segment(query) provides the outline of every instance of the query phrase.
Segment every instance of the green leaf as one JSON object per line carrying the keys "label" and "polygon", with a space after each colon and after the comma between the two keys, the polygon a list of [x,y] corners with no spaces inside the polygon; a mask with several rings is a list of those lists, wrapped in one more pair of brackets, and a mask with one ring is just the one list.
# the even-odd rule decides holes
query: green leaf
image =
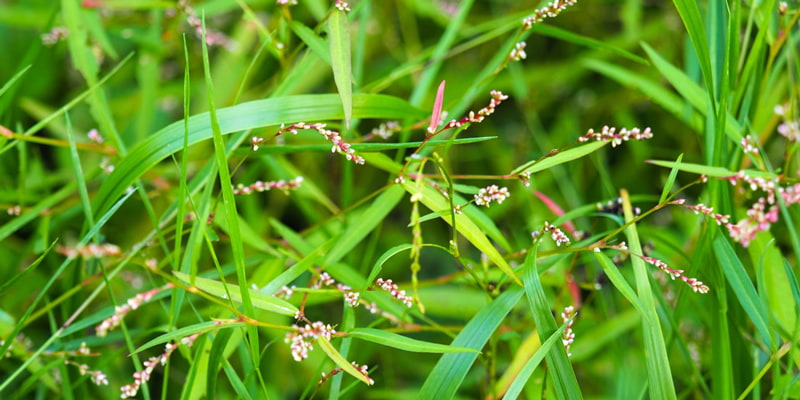
{"label": "green leaf", "polygon": [[[248,293],[255,308],[284,315],[294,316],[298,309],[293,305],[284,300],[248,288]],[[242,300],[241,288],[237,285],[231,284],[200,277],[194,277],[194,286],[214,296],[225,299],[230,292],[230,300],[241,304]],[[189,283],[191,278],[189,275],[178,271],[173,271],[173,274],[182,281]]]}
{"label": "green leaf", "polygon": [[[524,292],[521,287],[512,286],[475,315],[453,341],[451,345],[457,347],[464,347],[478,350],[482,349],[501,323],[518,302]],[[417,396],[420,399],[452,399],[478,355],[477,353],[450,353],[442,356],[428,376]]]}
{"label": "green leaf", "polygon": [[220,325],[215,321],[206,321],[199,323],[184,327],[161,335],[147,342],[134,350],[131,354],[136,354],[155,346],[169,342],[180,342],[181,339],[192,335],[198,333],[210,331],[215,329],[223,329],[246,326],[245,324],[237,322]]}
{"label": "green leaf", "polygon": [[[632,255],[631,260],[634,272],[637,292],[643,311],[642,319],[645,347],[644,351],[646,364],[650,396],[654,399],[662,399],[671,400],[676,399],[676,395],[665,341],[656,307],[656,302],[653,293],[653,289],[650,285],[650,274],[648,268],[643,259]],[[632,222],[634,218],[633,210],[628,192],[622,189],[621,193],[624,215],[626,224],[625,233],[629,248],[631,253],[637,255],[644,254],[641,246],[636,224]]]}
{"label": "green leaf", "polygon": [[531,161],[513,170],[510,174],[515,175],[523,173],[536,173],[553,167],[588,155],[609,143],[602,141],[594,141],[559,152],[554,155],[538,160]]}
{"label": "green leaf", "polygon": [[327,64],[331,66],[331,61],[329,47],[325,40],[320,37],[311,29],[307,27],[307,26],[296,21],[292,21],[289,26],[296,35],[308,46],[310,50]]}
{"label": "green leaf", "polygon": [[[482,252],[510,278],[518,284],[523,285],[509,264],[489,240],[482,229],[478,227],[468,215],[460,214],[455,214],[457,231],[466,238],[477,248]],[[438,213],[450,208],[449,202],[436,190],[429,185],[423,185],[420,192],[416,184],[409,182],[403,182],[402,185],[412,197],[418,196],[421,202],[433,212]],[[449,213],[442,214],[442,220],[452,225],[452,221]]]}
{"label": "green leaf", "polygon": [[595,256],[600,263],[606,275],[619,292],[629,301],[640,314],[644,317],[646,313],[641,304],[638,297],[631,286],[627,282],[617,267],[603,252],[594,252]]}
{"label": "green leaf", "polygon": [[[671,191],[677,177],[678,168],[677,166],[672,168],[668,177],[667,181],[666,181],[659,200],[659,203],[664,203]],[[683,152],[678,157],[675,163],[680,165],[683,157]]]}
{"label": "green leaf", "polygon": [[554,344],[560,341],[563,333],[566,328],[566,324],[564,324],[553,332],[547,340],[542,343],[540,347],[526,363],[520,371],[503,397],[503,400],[511,400],[519,398],[520,394],[536,368],[550,351]]}
{"label": "green leaf", "polygon": [[769,316],[767,311],[744,267],[732,247],[724,236],[720,234],[715,239],[713,245],[716,256],[720,266],[731,288],[736,295],[737,299],[759,333],[764,343],[768,348],[773,349],[774,345],[771,332],[769,328]]}
{"label": "green leaf", "polygon": [[[540,280],[536,261],[537,253],[535,246],[526,258],[524,279],[526,296],[541,340],[546,341],[558,328]],[[545,356],[548,366],[551,371],[556,397],[564,399],[581,399],[582,395],[575,374],[564,347],[558,346],[552,348]]]}
{"label": "green leaf", "polygon": [[328,340],[323,337],[318,337],[316,342],[332,361],[346,372],[368,385],[372,385],[372,382],[341,355],[338,351]]}
{"label": "green leaf", "polygon": [[433,353],[452,353],[467,352],[480,353],[480,351],[472,348],[462,347],[455,347],[451,345],[445,345],[417,340],[393,333],[376,329],[364,328],[357,328],[347,332],[347,336],[351,337],[410,352]]}
{"label": "green leaf", "polygon": [[331,14],[328,21],[330,57],[334,78],[341,100],[346,127],[349,129],[351,120],[353,116],[352,71],[350,43],[349,26],[346,11],[335,9]]}
{"label": "green leaf", "polygon": [[[724,178],[736,175],[739,172],[731,171],[722,167],[716,167],[699,164],[668,161],[654,160],[647,160],[646,162],[659,166],[697,174],[703,174],[709,177]],[[774,174],[767,172],[747,169],[743,172],[749,176],[770,179],[774,178]]]}
{"label": "green leaf", "polygon": [[[218,109],[216,113],[220,130],[223,135],[261,127],[301,121],[314,121],[338,119],[343,118],[341,102],[336,94],[323,95],[299,95],[246,102],[230,107]],[[136,179],[173,153],[183,149],[184,139],[184,121],[180,120],[152,134],[130,150],[128,154],[116,166],[113,172],[103,183],[94,200],[94,210],[106,210]],[[353,98],[353,116],[357,118],[377,118],[398,119],[415,116],[422,118],[427,114],[412,107],[405,101],[392,96],[367,94],[355,94]],[[189,118],[188,125],[188,142],[189,146],[213,137],[208,113],[202,113]]]}

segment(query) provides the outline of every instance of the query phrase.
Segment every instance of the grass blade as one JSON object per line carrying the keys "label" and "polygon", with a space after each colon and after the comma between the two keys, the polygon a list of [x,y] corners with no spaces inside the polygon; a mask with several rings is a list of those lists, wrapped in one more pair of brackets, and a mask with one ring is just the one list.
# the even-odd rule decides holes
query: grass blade
{"label": "grass blade", "polygon": [[351,120],[353,116],[352,71],[350,42],[349,25],[345,10],[335,9],[330,16],[328,23],[330,55],[330,60],[333,71],[334,78],[340,97],[344,114],[345,126],[349,129]]}
{"label": "grass blade", "polygon": [[[495,299],[472,318],[451,344],[456,347],[463,347],[481,350],[506,316],[518,302],[523,293],[522,288],[514,286],[506,291]],[[458,389],[478,355],[477,353],[450,353],[442,356],[428,376],[416,398],[423,399],[449,399],[454,397]]]}

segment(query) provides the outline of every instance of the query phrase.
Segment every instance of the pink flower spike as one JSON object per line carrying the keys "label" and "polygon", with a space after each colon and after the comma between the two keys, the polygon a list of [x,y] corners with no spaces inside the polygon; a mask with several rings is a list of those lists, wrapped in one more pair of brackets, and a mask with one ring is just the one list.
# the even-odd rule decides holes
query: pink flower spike
{"label": "pink flower spike", "polygon": [[444,79],[440,84],[438,88],[436,97],[432,112],[432,115],[429,127],[427,128],[427,132],[431,134],[435,133],[437,127],[440,121],[442,108],[443,104],[443,99],[446,81]]}

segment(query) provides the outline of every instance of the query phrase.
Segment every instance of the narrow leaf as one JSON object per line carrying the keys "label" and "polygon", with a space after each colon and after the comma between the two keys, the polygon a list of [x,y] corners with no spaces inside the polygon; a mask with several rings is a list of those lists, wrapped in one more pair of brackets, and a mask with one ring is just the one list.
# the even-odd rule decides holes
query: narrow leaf
{"label": "narrow leaf", "polygon": [[[523,294],[522,288],[514,286],[500,295],[473,317],[453,341],[451,346],[471,348],[477,350],[482,349],[509,312],[513,309]],[[421,399],[449,399],[453,398],[478,355],[477,353],[450,353],[442,356],[426,380],[417,396]]]}
{"label": "narrow leaf", "polygon": [[373,385],[372,381],[364,375],[342,356],[338,351],[328,340],[323,337],[318,337],[316,342],[332,361],[346,372],[368,385]]}
{"label": "narrow leaf", "polygon": [[410,338],[397,334],[376,329],[366,328],[357,328],[347,332],[347,336],[351,337],[410,352],[433,353],[454,353],[465,352],[480,353],[480,351],[472,348],[458,347],[427,342]]}
{"label": "narrow leaf", "polygon": [[[295,306],[282,299],[250,289],[247,290],[255,308],[284,315],[293,316],[298,310]],[[242,294],[239,286],[205,278],[199,277],[194,277],[194,286],[210,294],[220,298],[225,299],[230,292],[230,300],[242,304]],[[173,271],[174,276],[188,284],[190,281],[190,275],[177,271]]]}
{"label": "narrow leaf", "polygon": [[539,160],[531,161],[513,170],[510,174],[514,175],[529,172],[534,173],[548,169],[553,167],[585,156],[592,153],[607,144],[607,142],[601,141],[595,141],[575,147],[563,151]]}
{"label": "narrow leaf", "polygon": [[341,100],[344,114],[345,124],[348,129],[353,115],[352,82],[352,71],[349,27],[346,12],[337,9],[332,12],[328,22],[330,55],[334,78]]}

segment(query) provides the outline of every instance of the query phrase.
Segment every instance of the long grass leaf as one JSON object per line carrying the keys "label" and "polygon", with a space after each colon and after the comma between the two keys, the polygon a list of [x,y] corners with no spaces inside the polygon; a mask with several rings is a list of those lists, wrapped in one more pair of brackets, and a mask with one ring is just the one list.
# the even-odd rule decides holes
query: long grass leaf
{"label": "long grass leaf", "polygon": [[469,352],[480,353],[480,351],[472,348],[461,347],[457,347],[450,345],[445,345],[418,340],[382,330],[367,328],[356,328],[347,332],[347,336],[410,352],[431,353],[446,353]]}
{"label": "long grass leaf", "polygon": [[[650,284],[650,276],[647,265],[640,257],[631,257],[639,300],[644,310],[642,321],[645,343],[644,350],[650,396],[654,399],[662,399],[671,400],[676,399],[676,395],[665,341],[656,309],[655,299]],[[623,190],[621,194],[625,221],[629,225],[624,229],[630,251],[634,254],[644,254],[642,250],[636,224],[632,222],[634,216],[628,192]]]}
{"label": "long grass leaf", "polygon": [[[522,288],[514,286],[506,291],[495,299],[472,318],[451,344],[456,347],[463,347],[481,350],[506,316],[518,302],[523,293]],[[442,356],[428,376],[416,397],[422,399],[449,399],[454,397],[472,365],[479,355],[475,353],[450,353]]]}
{"label": "long grass leaf", "polygon": [[343,10],[336,9],[331,14],[328,21],[330,57],[334,78],[340,97],[344,114],[345,126],[349,129],[351,120],[353,116],[352,69],[350,43],[349,24],[346,12]]}
{"label": "long grass leaf", "polygon": [[[558,326],[552,314],[550,305],[545,295],[539,276],[536,259],[537,255],[536,248],[526,256],[524,278],[526,297],[541,340],[546,341],[552,334],[558,330]],[[554,385],[553,388],[558,398],[569,399],[581,399],[582,395],[575,374],[564,347],[558,345],[545,355]]]}

